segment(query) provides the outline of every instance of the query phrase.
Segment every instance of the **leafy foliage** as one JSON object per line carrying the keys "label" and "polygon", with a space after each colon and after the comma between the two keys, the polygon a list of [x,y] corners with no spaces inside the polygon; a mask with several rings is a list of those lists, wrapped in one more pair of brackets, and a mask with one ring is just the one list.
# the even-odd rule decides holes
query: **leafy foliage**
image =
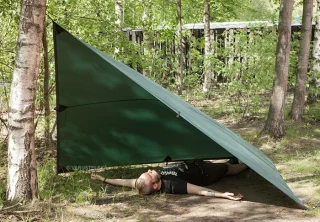
{"label": "leafy foliage", "polygon": [[15,50],[16,40],[18,28],[20,8],[19,2],[15,1],[8,1],[0,0],[0,25],[1,23],[0,30],[0,107],[1,111],[8,110],[8,102],[10,90],[10,84],[12,77],[15,55]]}

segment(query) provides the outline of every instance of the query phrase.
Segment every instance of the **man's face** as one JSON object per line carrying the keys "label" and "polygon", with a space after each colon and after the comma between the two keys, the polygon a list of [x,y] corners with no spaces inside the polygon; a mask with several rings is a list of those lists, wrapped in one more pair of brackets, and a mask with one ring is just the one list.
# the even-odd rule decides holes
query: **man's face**
{"label": "man's face", "polygon": [[161,177],[159,173],[157,171],[153,170],[151,170],[149,169],[148,171],[142,174],[141,175],[139,178],[143,179],[148,183],[154,184],[155,183],[159,182]]}

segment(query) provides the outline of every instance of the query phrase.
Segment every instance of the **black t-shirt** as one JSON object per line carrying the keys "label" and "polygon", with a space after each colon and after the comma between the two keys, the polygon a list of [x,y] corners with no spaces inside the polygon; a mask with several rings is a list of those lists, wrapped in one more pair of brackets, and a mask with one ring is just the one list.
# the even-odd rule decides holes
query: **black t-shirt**
{"label": "black t-shirt", "polygon": [[160,191],[162,192],[178,194],[187,194],[187,183],[202,186],[206,186],[213,183],[217,181],[225,175],[228,169],[227,165],[223,163],[217,163],[205,162],[201,160],[190,160],[185,162],[170,164],[159,169],[159,172],[161,176],[161,182],[162,180]]}
{"label": "black t-shirt", "polygon": [[182,163],[178,163],[170,164],[159,169],[159,172],[161,176],[161,182],[162,180],[160,191],[163,192],[177,194],[186,194],[187,192],[187,184],[188,182],[194,184],[200,185],[201,183],[201,176],[198,169],[197,168],[194,164],[190,164],[186,162],[180,162]]}

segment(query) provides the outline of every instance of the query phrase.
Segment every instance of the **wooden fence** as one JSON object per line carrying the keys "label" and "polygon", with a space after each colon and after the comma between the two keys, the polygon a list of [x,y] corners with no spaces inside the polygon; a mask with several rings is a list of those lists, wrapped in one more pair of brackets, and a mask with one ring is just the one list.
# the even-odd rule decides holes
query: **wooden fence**
{"label": "wooden fence", "polygon": [[[214,52],[219,48],[224,48],[232,46],[231,54],[220,59],[224,61],[226,64],[236,60],[240,62],[244,61],[245,59],[237,47],[238,40],[237,33],[247,33],[248,37],[247,44],[252,44],[251,37],[250,37],[255,31],[259,30],[263,32],[270,30],[277,27],[277,25],[272,23],[261,21],[254,22],[232,22],[210,23],[211,39],[215,46]],[[144,40],[144,32],[140,29],[133,30],[127,29],[125,31],[127,39],[141,45],[142,51],[146,51],[146,47],[163,52],[162,58],[172,59],[171,57],[175,55],[176,51],[175,45],[174,30],[171,37],[166,39],[161,38],[161,34],[165,28],[160,27],[152,33],[152,40],[147,43]],[[189,24],[183,25],[183,30],[188,34],[184,34],[183,41],[184,65],[184,70],[189,70],[191,65],[190,58],[190,49],[195,46],[192,46],[191,37],[198,40],[204,37],[204,26],[203,22],[198,24]],[[301,23],[292,23],[292,36],[301,30]],[[204,51],[203,45],[201,46],[197,46],[197,50],[203,55]],[[166,65],[171,63],[166,61]]]}

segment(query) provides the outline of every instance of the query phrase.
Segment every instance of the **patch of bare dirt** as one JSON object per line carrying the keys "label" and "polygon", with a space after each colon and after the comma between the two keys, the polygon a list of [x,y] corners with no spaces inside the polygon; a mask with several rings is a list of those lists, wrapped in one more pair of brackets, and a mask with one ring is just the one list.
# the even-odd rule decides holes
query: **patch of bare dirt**
{"label": "patch of bare dirt", "polygon": [[[190,195],[176,195],[168,194],[164,196],[157,195],[145,197],[131,193],[118,197],[114,200],[108,198],[99,200],[94,204],[89,204],[82,206],[69,206],[64,209],[64,217],[72,219],[72,221],[171,221],[192,221],[196,222],[207,221],[273,221],[281,222],[288,221],[320,221],[320,219],[313,216],[305,210],[299,209],[296,203],[264,179],[249,169],[239,175],[231,177],[226,177],[210,187],[221,192],[226,191],[230,191],[236,193],[242,193],[245,198],[241,201],[233,201],[222,199]],[[305,187],[295,187],[293,183],[291,188],[302,201],[307,201],[305,194],[297,191],[302,190],[313,184],[305,184]]]}
{"label": "patch of bare dirt", "polygon": [[[50,221],[71,221],[75,222],[94,221],[169,221],[173,222],[188,221],[198,222],[207,221],[224,221],[228,222],[239,221],[265,221],[284,222],[291,221],[320,222],[320,218],[310,214],[309,211],[300,209],[296,203],[267,181],[250,169],[249,169],[238,175],[231,177],[226,177],[209,187],[220,192],[228,192],[240,193],[244,195],[243,201],[232,201],[223,199],[189,195],[158,194],[145,197],[137,194],[131,191],[127,191],[107,185],[105,195],[96,198],[92,203],[78,204],[68,204],[51,213]],[[308,203],[313,196],[320,192],[320,185],[307,180],[314,175],[296,174],[289,174],[284,178],[295,195],[304,203]],[[222,123],[237,133],[251,136],[261,129],[261,123],[255,122],[239,124],[225,120],[221,120]],[[271,150],[277,145],[274,143],[270,143],[262,149]],[[10,221],[8,215],[0,215],[0,221]],[[43,154],[44,158],[56,154],[49,152]],[[282,169],[288,166],[282,164],[277,164],[276,167]],[[12,214],[10,218],[17,221],[22,218],[14,218]]]}
{"label": "patch of bare dirt", "polygon": [[[228,192],[240,193],[244,195],[243,201],[235,201],[191,195],[181,195],[163,194],[144,197],[131,192],[123,192],[116,196],[102,197],[96,200],[94,204],[89,204],[82,206],[69,206],[64,209],[64,218],[74,221],[169,221],[173,222],[188,221],[198,222],[207,221],[273,221],[278,222],[297,221],[320,222],[320,217],[313,216],[309,211],[300,209],[297,204],[278,189],[252,170],[248,169],[239,175],[225,178],[209,187],[220,192]],[[308,182],[308,178],[313,175],[302,175],[290,174],[285,178],[289,187],[298,198],[305,204],[320,190],[319,184]],[[259,122],[254,122],[243,124],[236,124],[226,120],[221,120],[222,123],[237,133],[241,132],[251,136],[263,126]],[[273,148],[277,145],[270,142],[269,149]],[[275,166],[279,169],[286,166],[280,164]]]}

